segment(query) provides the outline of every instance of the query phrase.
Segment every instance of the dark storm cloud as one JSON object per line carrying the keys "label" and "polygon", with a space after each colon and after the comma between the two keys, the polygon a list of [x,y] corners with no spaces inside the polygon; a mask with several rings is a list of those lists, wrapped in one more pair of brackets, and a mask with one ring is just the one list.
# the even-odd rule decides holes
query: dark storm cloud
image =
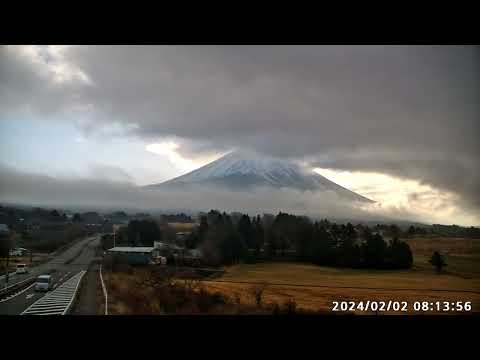
{"label": "dark storm cloud", "polygon": [[40,82],[33,68],[3,50],[0,59],[0,77],[9,81],[0,81],[0,104],[13,106],[23,102],[44,112],[62,110],[73,105],[91,106],[96,123],[115,121],[132,127],[132,134],[153,141],[163,137],[176,136],[183,140],[180,152],[189,155],[212,150],[224,151],[233,147],[250,148],[276,156],[308,160],[318,166],[340,169],[377,171],[414,179],[460,194],[466,205],[480,209],[479,121],[480,117],[480,63],[479,48],[472,46],[302,46],[170,47],[163,46],[74,47],[65,52],[65,60],[82,70],[92,81],[91,85],[73,82],[51,87],[46,81]]}

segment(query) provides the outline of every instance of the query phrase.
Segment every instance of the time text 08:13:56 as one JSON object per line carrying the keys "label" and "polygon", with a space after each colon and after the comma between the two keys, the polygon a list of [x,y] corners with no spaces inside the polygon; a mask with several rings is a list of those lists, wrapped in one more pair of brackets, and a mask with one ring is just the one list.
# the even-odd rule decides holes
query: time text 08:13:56
{"label": "time text 08:13:56", "polygon": [[472,312],[472,301],[416,301],[412,302],[387,300],[389,301],[369,301],[332,301],[332,306],[331,310],[334,312],[353,312],[357,311],[372,312]]}

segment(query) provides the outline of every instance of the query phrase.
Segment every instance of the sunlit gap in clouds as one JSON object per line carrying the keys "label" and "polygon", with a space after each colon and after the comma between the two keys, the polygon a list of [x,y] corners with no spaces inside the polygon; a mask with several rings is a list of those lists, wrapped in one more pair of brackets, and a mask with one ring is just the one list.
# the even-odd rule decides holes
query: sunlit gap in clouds
{"label": "sunlit gap in clouds", "polygon": [[402,179],[381,173],[371,172],[361,172],[357,171],[353,172],[321,168],[315,168],[314,171],[324,176],[340,185],[353,191],[358,192],[365,196],[373,198],[373,200],[384,203],[397,203],[401,202],[414,194],[429,192],[433,190],[430,186],[421,184],[417,181],[408,179]]}
{"label": "sunlit gap in clouds", "polygon": [[448,223],[453,221],[458,223],[469,224],[475,223],[478,219],[457,206],[453,204],[458,203],[458,195],[447,191],[441,190],[415,180],[409,179],[403,179],[382,173],[370,172],[354,172],[320,168],[315,168],[314,171],[324,176],[338,184],[373,200],[377,202],[375,206],[369,206],[367,210],[376,212],[385,210],[399,212],[407,209],[411,212],[417,214],[419,221]]}
{"label": "sunlit gap in clouds", "polygon": [[166,142],[155,143],[149,144],[145,146],[145,150],[152,153],[160,155],[166,156],[172,164],[180,170],[184,172],[192,171],[204,165],[205,165],[219,157],[221,155],[210,158],[200,158],[197,160],[192,160],[184,157],[177,151],[180,149],[180,145],[172,141],[164,141]]}

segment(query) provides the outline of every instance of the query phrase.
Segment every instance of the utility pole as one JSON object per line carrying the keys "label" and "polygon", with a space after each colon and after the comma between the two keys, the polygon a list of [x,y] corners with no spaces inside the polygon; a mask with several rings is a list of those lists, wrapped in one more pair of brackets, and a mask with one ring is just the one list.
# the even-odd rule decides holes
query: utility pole
{"label": "utility pole", "polygon": [[6,284],[8,284],[9,280],[9,263],[10,253],[10,249],[8,249],[7,259],[6,266]]}

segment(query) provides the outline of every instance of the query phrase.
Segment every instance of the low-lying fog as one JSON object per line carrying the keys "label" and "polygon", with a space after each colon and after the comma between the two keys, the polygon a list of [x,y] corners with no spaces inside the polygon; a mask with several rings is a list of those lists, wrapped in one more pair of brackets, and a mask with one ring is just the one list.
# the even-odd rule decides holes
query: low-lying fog
{"label": "low-lying fog", "polygon": [[[217,187],[197,187],[187,191],[172,191],[145,189],[127,182],[86,179],[61,179],[40,175],[19,172],[10,168],[2,168],[0,178],[0,202],[28,205],[74,208],[117,209],[155,210],[162,209],[184,209],[194,211],[206,211],[213,209],[230,212],[235,211],[245,212],[253,215],[265,213],[278,213],[279,211],[316,217],[368,220],[405,220],[429,223],[442,221],[426,217],[414,206],[410,209],[403,207],[386,207],[379,203],[371,204],[347,202],[331,192],[304,192],[292,189],[256,188],[248,192],[231,191]],[[442,223],[449,223],[447,218]]]}

